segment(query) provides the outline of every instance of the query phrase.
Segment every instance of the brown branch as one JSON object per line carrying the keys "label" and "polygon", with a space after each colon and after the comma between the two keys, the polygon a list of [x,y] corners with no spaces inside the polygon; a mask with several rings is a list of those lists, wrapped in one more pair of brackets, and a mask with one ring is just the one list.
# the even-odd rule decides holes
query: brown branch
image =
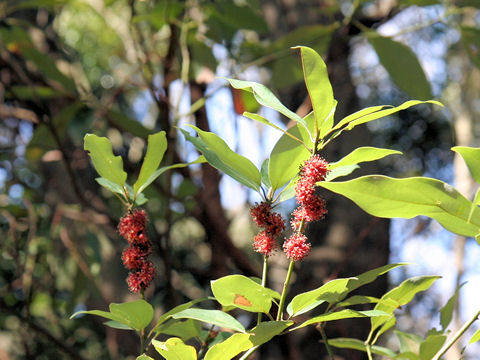
{"label": "brown branch", "polygon": [[36,114],[32,111],[23,108],[17,107],[8,106],[0,104],[0,118],[5,119],[9,118],[13,118],[30,121],[31,122],[36,124],[40,122]]}

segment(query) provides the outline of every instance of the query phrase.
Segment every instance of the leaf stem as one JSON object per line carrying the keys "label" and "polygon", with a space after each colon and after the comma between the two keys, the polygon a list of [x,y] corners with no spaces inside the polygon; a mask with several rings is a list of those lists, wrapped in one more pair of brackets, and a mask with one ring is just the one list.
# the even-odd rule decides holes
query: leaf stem
{"label": "leaf stem", "polygon": [[373,360],[371,349],[371,345],[370,344],[366,344],[366,348],[367,354],[369,360]]}
{"label": "leaf stem", "polygon": [[276,321],[281,321],[283,316],[283,310],[287,293],[289,284],[290,282],[295,262],[294,260],[291,260],[289,266],[283,288],[278,309],[277,317]]}
{"label": "leaf stem", "polygon": [[464,324],[450,340],[438,351],[432,359],[433,360],[439,360],[454,344],[466,331],[479,317],[480,315],[480,309],[468,322]]}
{"label": "leaf stem", "polygon": [[320,326],[318,326],[319,331],[321,335],[327,351],[329,356],[330,360],[334,360],[334,358],[335,358],[332,350],[328,342],[328,339],[325,333],[324,328],[324,324],[320,324]]}
{"label": "leaf stem", "polygon": [[[262,287],[266,287],[267,274],[268,266],[267,260],[268,258],[269,257],[265,256],[262,258],[264,259],[263,264],[263,269],[262,274],[261,285]],[[258,314],[257,321],[257,325],[259,325],[261,323],[262,319],[262,314],[260,311]]]}
{"label": "leaf stem", "polygon": [[240,360],[245,360],[249,358],[250,356],[251,355],[257,350],[259,346],[255,346],[251,348],[242,355],[239,359]]}

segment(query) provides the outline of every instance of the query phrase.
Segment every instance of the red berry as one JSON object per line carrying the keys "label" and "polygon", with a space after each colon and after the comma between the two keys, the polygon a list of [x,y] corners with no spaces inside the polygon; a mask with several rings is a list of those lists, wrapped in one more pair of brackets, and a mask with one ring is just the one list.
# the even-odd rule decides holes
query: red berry
{"label": "red berry", "polygon": [[310,250],[311,246],[307,241],[309,241],[305,235],[299,233],[295,233],[283,243],[283,248],[287,258],[291,259],[295,261],[299,261],[305,258],[308,254]]}
{"label": "red berry", "polygon": [[255,236],[254,241],[253,247],[255,251],[262,254],[266,256],[269,256],[276,246],[274,237],[266,232],[263,231],[261,232]]}

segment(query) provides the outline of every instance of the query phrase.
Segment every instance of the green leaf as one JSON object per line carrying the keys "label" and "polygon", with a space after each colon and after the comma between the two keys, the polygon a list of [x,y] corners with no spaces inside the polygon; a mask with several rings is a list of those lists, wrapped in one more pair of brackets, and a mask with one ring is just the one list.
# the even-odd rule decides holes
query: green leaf
{"label": "green leaf", "polygon": [[127,325],[123,324],[113,320],[111,320],[106,322],[103,324],[112,328],[123,330],[136,330],[131,327]]}
{"label": "green leaf", "polygon": [[141,300],[117,304],[112,302],[109,307],[110,312],[100,311],[101,310],[79,311],[73,314],[70,318],[73,318],[80,314],[88,314],[100,316],[120,323],[138,331],[142,330],[148,326],[152,320],[154,315],[152,306],[147,301]]}
{"label": "green leaf", "polygon": [[196,360],[197,356],[195,348],[192,346],[187,345],[179,338],[173,337],[163,342],[153,339],[152,344],[155,348],[157,352],[161,355],[167,360]]}
{"label": "green leaf", "polygon": [[348,166],[344,166],[338,167],[329,171],[325,177],[324,181],[329,182],[337,178],[349,175],[357,169],[361,168],[360,167],[359,165],[346,165]]}
{"label": "green leaf", "polygon": [[339,300],[340,297],[348,290],[347,286],[350,280],[354,279],[356,278],[342,278],[340,279],[335,279],[328,282],[317,289],[296,295],[288,305],[287,307],[287,311],[290,316],[294,316],[302,314],[312,309],[325,302],[332,304]]}
{"label": "green leaf", "polygon": [[213,281],[211,281],[211,288],[214,295],[218,302],[224,306],[233,306],[251,312],[256,312],[269,313],[273,299],[271,295],[266,288],[257,283],[251,279],[241,275],[229,275]]}
{"label": "green leaf", "polygon": [[[398,339],[400,344],[400,352],[402,353],[411,352],[415,353],[419,353],[419,349],[420,345],[424,340],[423,338],[415,334],[407,333],[398,330],[394,330],[394,332]],[[418,355],[416,358],[418,359]]]}
{"label": "green leaf", "polygon": [[451,149],[461,155],[467,165],[472,176],[475,181],[480,184],[480,148],[465,147],[461,146],[456,146]]}
{"label": "green leaf", "polygon": [[[306,160],[311,156],[311,152],[303,145],[284,134],[277,142],[271,152],[269,163],[269,176],[272,188],[276,190],[280,188],[286,184],[297,175],[305,160]],[[288,133],[297,138],[301,139],[305,142],[309,142],[309,136],[304,129],[297,126],[288,129]]]}
{"label": "green leaf", "polygon": [[328,77],[328,72],[325,64],[321,56],[312,49],[308,47],[301,46],[295,48],[300,50],[304,78],[308,93],[311,100],[314,114],[314,119],[313,129],[309,126],[310,132],[316,137],[322,138],[333,127],[333,114],[335,110],[336,104],[333,94],[332,86]]}
{"label": "green leaf", "polygon": [[273,128],[282,132],[293,139],[294,140],[302,144],[302,140],[296,137],[287,131],[276,125],[272,123],[262,116],[258,114],[248,112],[244,112],[243,115],[244,116],[251,119],[269,126]]}
{"label": "green leaf", "polygon": [[384,274],[397,267],[405,265],[405,263],[396,263],[394,264],[390,264],[362,273],[356,277],[335,279],[314,290],[300,294],[294,297],[287,307],[287,312],[292,316],[304,313],[325,302],[332,304],[342,300],[352,291],[362,286],[372,282],[379,276]]}
{"label": "green leaf", "polygon": [[[383,311],[392,315],[395,309],[406,304],[412,300],[415,295],[419,292],[427,290],[440,276],[419,276],[410,278],[404,281],[398,286],[383,295],[379,302],[375,306],[374,310],[378,310]],[[384,317],[380,316],[371,319],[372,332],[389,321],[391,319],[387,316]]]}
{"label": "green leaf", "polygon": [[447,302],[442,308],[440,311],[440,323],[444,331],[446,330],[452,320],[455,307],[455,303],[459,295],[459,292],[462,287],[467,283],[465,282],[460,285],[456,290],[454,294]]}
{"label": "green leaf", "polygon": [[172,309],[166,313],[160,316],[152,332],[156,332],[158,335],[158,330],[163,323],[170,318],[175,314],[180,312],[186,309],[190,308],[196,304],[203,301],[210,300],[210,298],[206,297],[197,299],[191,301],[177,306]]}
{"label": "green leaf", "polygon": [[144,159],[142,165],[139,176],[133,187],[135,194],[141,193],[148,185],[147,183],[149,179],[152,175],[157,169],[163,158],[165,152],[167,148],[167,143],[166,134],[164,130],[155,134],[148,136],[148,142],[146,154]]}
{"label": "green leaf", "polygon": [[205,357],[205,360],[229,360],[244,351],[246,351],[252,347],[262,345],[294,323],[291,321],[268,321],[261,323],[250,332],[245,334],[234,334],[224,341],[215,345],[209,349]]}
{"label": "green leaf", "polygon": [[377,160],[393,154],[402,154],[402,152],[394,150],[372,147],[359,147],[354,150],[343,158],[336,162],[329,163],[328,167],[330,171],[331,170],[342,167],[356,165],[359,163]]}
{"label": "green leaf", "polygon": [[125,197],[125,193],[124,188],[119,185],[107,179],[102,177],[97,177],[99,178],[95,178],[95,179],[99,184],[107,189],[112,192],[120,194],[124,197]]}
{"label": "green leaf", "polygon": [[350,318],[374,317],[379,316],[384,316],[389,314],[382,311],[375,310],[363,311],[358,311],[350,309],[346,309],[338,311],[326,313],[312,318],[304,322],[291,330],[296,330],[305,327],[309,325],[318,323]]}
{"label": "green leaf", "polygon": [[88,151],[96,170],[100,175],[102,177],[122,187],[124,186],[128,174],[123,170],[123,162],[121,156],[114,156],[112,146],[109,140],[104,137],[99,137],[93,134],[86,134],[84,138],[84,149]]}
{"label": "green leaf", "polygon": [[331,138],[335,138],[339,136],[343,131],[347,130],[351,130],[355,127],[361,124],[376,120],[406,109],[415,105],[427,103],[435,104],[439,106],[444,106],[440,102],[432,100],[424,101],[415,100],[407,101],[396,107],[388,106],[388,109],[382,110],[387,105],[384,105],[366,108],[359,111],[346,117],[338,122],[333,128],[331,132],[334,132]]}
{"label": "green leaf", "polygon": [[[353,349],[365,352],[367,352],[365,343],[359,339],[349,338],[334,338],[328,340],[329,345],[339,348]],[[375,345],[371,347],[372,353],[390,358],[395,358],[396,354],[391,350],[387,348]]]}
{"label": "green leaf", "polygon": [[420,360],[431,360],[434,356],[441,348],[447,339],[447,335],[429,335],[424,342],[420,343]]}
{"label": "green leaf", "polygon": [[261,180],[264,185],[269,189],[271,188],[271,184],[268,172],[269,163],[269,159],[265,159],[262,164],[261,169]]}
{"label": "green leaf", "polygon": [[362,304],[366,304],[375,303],[379,302],[379,298],[373,297],[371,296],[355,295],[350,297],[345,300],[338,303],[336,307],[343,307],[357,305]]}
{"label": "green leaf", "polygon": [[259,83],[248,81],[239,80],[226,78],[226,79],[231,85],[233,87],[237,89],[245,89],[252,92],[256,99],[259,104],[269,107],[273,109],[286,116],[286,117],[307,127],[305,121],[298,115],[290,110],[284,105],[280,101],[268,88],[263,85]]}
{"label": "green leaf", "polygon": [[[17,85],[9,87],[15,97],[24,100],[49,99],[60,98],[64,97],[63,93],[50,87],[42,86],[24,86]],[[9,95],[7,93],[7,98]]]}
{"label": "green leaf", "polygon": [[143,354],[139,356],[135,359],[138,360],[155,360],[149,356],[145,354]]}
{"label": "green leaf", "polygon": [[473,335],[469,341],[468,344],[470,344],[480,341],[480,329],[478,329]]}
{"label": "green leaf", "polygon": [[199,322],[195,320],[191,319],[187,319],[186,321],[182,321],[171,319],[157,328],[156,333],[159,334],[164,334],[168,335],[182,338],[182,340],[186,341],[201,334],[201,327]]}
{"label": "green leaf", "polygon": [[344,182],[322,182],[317,185],[349,198],[369,214],[380,217],[391,218],[397,217],[404,218],[412,218],[419,215],[425,215],[436,220],[449,231],[465,236],[473,237],[480,232],[480,209],[475,208],[471,217],[472,203],[465,198],[451,186],[439,180],[422,177],[415,177],[403,179],[398,179],[377,175],[371,175]]}
{"label": "green leaf", "polygon": [[197,139],[184,130],[180,129],[188,141],[190,141],[206,158],[209,164],[233,178],[246,186],[258,191],[261,183],[261,176],[259,171],[251,161],[244,157],[232,151],[224,141],[214,133],[203,131],[193,125],[189,125],[196,130],[199,136]]}
{"label": "green leaf", "polygon": [[377,53],[381,64],[385,67],[393,81],[399,88],[415,99],[425,100],[431,98],[431,89],[430,84],[414,52],[407,46],[389,38],[378,36],[369,36],[369,41],[372,45]]}
{"label": "green leaf", "polygon": [[171,316],[175,319],[185,318],[189,319],[193,319],[211,324],[216,325],[220,327],[229,329],[240,332],[245,333],[245,329],[242,324],[230,315],[224,312],[217,310],[212,310],[192,308],[189,308],[182,311],[176,313]]}

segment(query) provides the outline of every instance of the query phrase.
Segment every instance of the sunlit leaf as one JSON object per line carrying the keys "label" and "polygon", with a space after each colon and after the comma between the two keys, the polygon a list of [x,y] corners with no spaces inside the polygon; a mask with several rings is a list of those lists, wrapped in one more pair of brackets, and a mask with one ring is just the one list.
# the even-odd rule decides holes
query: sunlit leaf
{"label": "sunlit leaf", "polygon": [[204,322],[211,324],[216,325],[222,328],[225,328],[244,333],[245,329],[241,323],[230,315],[224,312],[217,310],[213,310],[193,308],[188,308],[184,310],[171,315],[172,318],[177,319],[192,319]]}
{"label": "sunlit leaf", "polygon": [[188,141],[190,141],[206,158],[209,164],[233,178],[246,186],[258,191],[261,183],[261,177],[260,172],[252,162],[246,158],[232,151],[224,141],[214,133],[203,131],[196,127],[191,125],[197,132],[200,137],[194,137],[184,130],[180,129]]}
{"label": "sunlit leaf", "polygon": [[451,149],[461,155],[467,165],[472,176],[475,181],[480,185],[480,148],[476,148],[460,146],[456,146]]}
{"label": "sunlit leaf", "polygon": [[382,316],[389,315],[384,312],[376,310],[362,311],[358,311],[350,309],[346,309],[338,311],[327,313],[314,317],[306,321],[292,329],[293,330],[299,329],[307,326],[313,324],[338,320],[350,318],[356,318],[369,317]]}
{"label": "sunlit leaf", "polygon": [[186,341],[201,334],[201,327],[199,322],[192,319],[188,319],[184,321],[172,319],[162,324],[156,331],[157,334],[164,334],[168,335],[182,338],[182,340]]}
{"label": "sunlit leaf", "polygon": [[469,341],[469,345],[470,344],[480,341],[480,329],[478,329],[473,335],[470,339]]}
{"label": "sunlit leaf", "polygon": [[323,137],[333,126],[333,115],[336,105],[331,84],[328,76],[328,72],[325,64],[321,56],[312,49],[307,47],[302,46],[296,48],[300,50],[302,65],[305,83],[311,100],[314,114],[314,121],[313,128],[309,126],[310,132],[315,136]]}
{"label": "sunlit leaf", "polygon": [[467,283],[462,283],[456,290],[453,296],[450,297],[450,298],[440,311],[440,323],[442,327],[443,330],[446,330],[450,323],[453,317],[453,315],[455,308],[455,304],[459,295],[459,293],[460,289]]}
{"label": "sunlit leaf", "polygon": [[374,216],[389,218],[412,218],[419,215],[423,215],[433,218],[448,230],[461,235],[474,237],[480,230],[480,209],[475,208],[471,217],[472,202],[470,202],[451,186],[439,180],[422,177],[415,177],[403,179],[398,179],[377,175],[371,175],[344,182],[322,182],[318,185],[348,198],[353,201],[365,211]]}
{"label": "sunlit leaf", "polygon": [[138,178],[133,187],[135,194],[142,192],[146,188],[149,179],[152,175],[157,169],[159,165],[163,158],[165,152],[167,148],[167,143],[166,134],[164,130],[155,134],[148,136],[147,149]]}
{"label": "sunlit leaf", "polygon": [[269,313],[273,300],[269,292],[262,286],[251,279],[241,275],[229,275],[221,278],[217,280],[211,281],[211,288],[214,295],[218,302],[224,306],[233,306],[247,311]]}
{"label": "sunlit leaf", "polygon": [[447,335],[429,335],[420,345],[420,350],[419,354],[420,356],[420,360],[431,360],[437,352],[441,349],[447,338]]}
{"label": "sunlit leaf", "polygon": [[[289,136],[284,134],[277,142],[271,152],[269,163],[269,176],[272,187],[275,190],[280,188],[289,182],[294,177],[298,174],[300,168],[303,164],[311,155],[310,151],[303,145]],[[294,126],[287,131],[295,137],[301,139],[305,142],[309,143],[309,136],[304,129],[297,126]]]}
{"label": "sunlit leaf", "polygon": [[329,163],[328,166],[329,170],[332,170],[336,168],[347,166],[356,165],[362,162],[365,162],[377,160],[393,154],[403,154],[399,151],[394,150],[372,147],[359,147],[354,150],[350,153],[338,161]]}
{"label": "sunlit leaf", "polygon": [[104,137],[99,137],[93,134],[86,134],[84,138],[84,149],[88,151],[97,172],[104,178],[122,187],[124,186],[128,174],[123,170],[123,159],[119,156],[114,156],[112,146],[109,140]]}
{"label": "sunlit leaf", "polygon": [[80,314],[88,314],[100,316],[117,322],[135,330],[140,331],[149,325],[153,318],[153,308],[150,304],[143,300],[137,300],[135,301],[117,304],[112,302],[109,307],[111,312],[97,310],[83,311],[79,311],[70,316],[73,318]]}
{"label": "sunlit leaf", "polygon": [[233,358],[237,355],[255,346],[261,345],[280,333],[293,323],[292,321],[266,321],[268,322],[263,322],[251,330],[251,332],[244,334],[235,334],[224,341],[215,345],[209,349],[205,357],[205,360],[229,360]]}
{"label": "sunlit leaf", "polygon": [[179,338],[173,337],[163,342],[153,339],[152,344],[158,353],[163,356],[167,360],[196,360],[197,358],[196,350],[193,346],[187,345]]}

